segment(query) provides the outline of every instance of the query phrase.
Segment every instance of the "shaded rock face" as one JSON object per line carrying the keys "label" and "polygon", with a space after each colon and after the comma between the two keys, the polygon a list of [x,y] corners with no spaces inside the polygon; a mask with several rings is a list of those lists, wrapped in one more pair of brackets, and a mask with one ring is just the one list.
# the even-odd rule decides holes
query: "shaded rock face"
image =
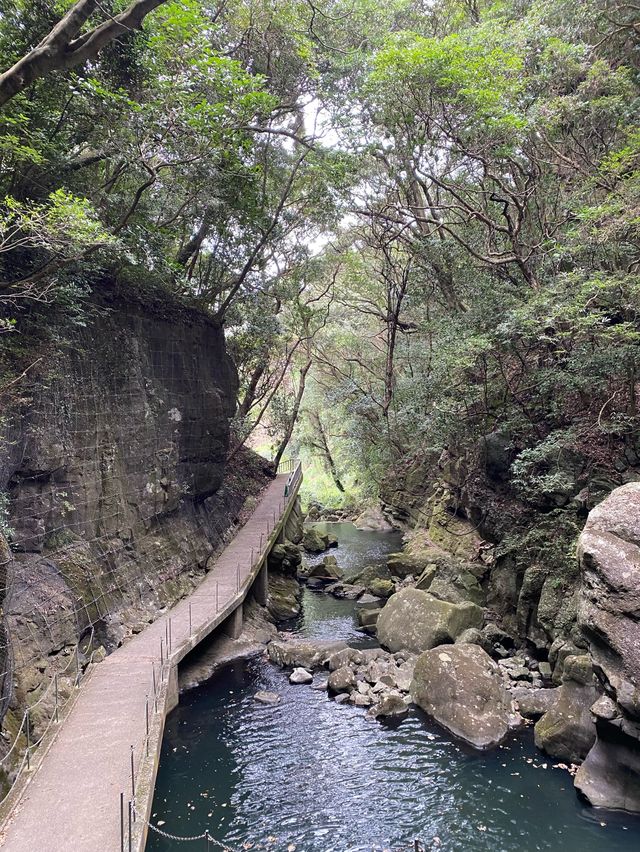
{"label": "shaded rock face", "polygon": [[[591,512],[579,540],[578,548],[581,570],[581,584],[578,611],[579,625],[588,641],[593,659],[601,666],[609,680],[613,677],[626,681],[633,692],[640,684],[640,622],[637,617],[640,610],[640,483],[630,483],[617,489]],[[640,701],[637,714],[640,720]]]}
{"label": "shaded rock face", "polygon": [[434,648],[421,654],[416,662],[411,689],[412,700],[436,721],[453,734],[478,749],[487,749],[500,743],[508,733],[517,720],[497,665],[478,645],[447,645]]}
{"label": "shaded rock face", "polygon": [[[97,642],[112,650],[136,622],[140,627],[195,586],[243,504],[243,490],[225,476],[230,417],[234,409],[238,376],[226,353],[223,331],[204,316],[168,302],[153,305],[130,301],[110,290],[88,320],[87,328],[77,330],[56,355],[43,358],[39,376],[34,369],[21,385],[21,399],[3,410],[0,440],[0,490],[8,491],[12,555],[6,567],[8,590],[2,614],[15,661],[16,701],[21,704],[23,685],[34,665],[46,681],[55,671],[57,654],[73,647],[94,628]],[[267,479],[258,470],[246,477],[256,491]]]}
{"label": "shaded rock face", "polygon": [[640,610],[640,483],[630,483],[615,490],[590,513],[578,544],[581,578],[578,612],[578,623],[588,644],[605,697],[592,708],[597,722],[597,740],[576,777],[576,787],[594,805],[640,811],[640,621],[638,617]]}
{"label": "shaded rock face", "polygon": [[380,643],[394,652],[403,649],[418,653],[445,643],[453,643],[458,636],[469,628],[482,626],[483,612],[481,608],[470,602],[455,604],[439,600],[428,593],[414,588],[405,588],[393,595],[382,610],[377,621],[377,632]]}
{"label": "shaded rock face", "polygon": [[554,691],[554,701],[535,726],[535,738],[536,746],[555,758],[572,763],[576,763],[584,759],[595,742],[596,732],[594,721],[590,709],[598,695],[593,679],[593,671],[590,657],[585,655],[566,658],[562,685]]}

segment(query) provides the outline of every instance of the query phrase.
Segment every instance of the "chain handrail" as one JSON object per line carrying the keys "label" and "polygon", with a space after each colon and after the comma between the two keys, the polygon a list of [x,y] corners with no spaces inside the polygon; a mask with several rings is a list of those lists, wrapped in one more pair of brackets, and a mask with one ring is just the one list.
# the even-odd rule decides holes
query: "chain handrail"
{"label": "chain handrail", "polygon": [[[56,672],[48,686],[37,701],[27,707],[23,714],[21,722],[13,742],[9,750],[0,761],[0,767],[2,767],[16,748],[24,731],[27,740],[25,751],[14,778],[9,788],[0,801],[0,806],[7,800],[14,790],[25,769],[30,770],[32,753],[43,741],[54,723],[59,724],[61,715],[69,704],[75,697],[75,692],[71,691],[66,700],[62,704],[58,700],[58,680],[60,676],[64,676],[74,662],[76,662],[77,670],[74,680],[74,689],[79,687],[82,678],[80,673],[79,658],[79,645],[76,645],[76,650],[66,667],[60,672]],[[55,690],[55,702],[51,716],[39,738],[32,743],[29,738],[31,717],[33,709],[40,705],[52,690]],[[94,655],[98,649],[94,648],[84,668],[84,673],[88,672],[93,664]],[[92,626],[88,647],[92,647],[95,631]]]}
{"label": "chain handrail", "polygon": [[[148,759],[151,731],[152,727],[149,722],[149,697],[153,700],[153,715],[164,711],[159,705],[158,700],[167,684],[170,669],[171,643],[171,619],[169,615],[165,629],[165,638],[160,640],[161,648],[161,661],[158,672],[159,680],[155,676],[155,667],[153,671],[153,683],[146,700],[146,733],[135,749],[131,746],[131,797],[128,802],[130,826],[125,828],[125,793],[120,793],[121,821],[121,851],[131,847],[135,822],[139,821],[149,829],[169,839],[179,842],[191,842],[205,839],[226,852],[235,852],[231,848],[212,836],[208,828],[200,834],[189,836],[176,835],[163,829],[149,821],[138,807],[137,796],[140,776],[144,758]],[[241,584],[238,566],[237,593],[251,580],[251,574],[255,566],[263,562],[273,542],[276,519],[274,510],[273,524],[267,522],[266,534],[260,534],[260,544],[256,549],[252,549],[249,575]],[[302,466],[299,460],[290,459],[286,461],[290,470],[284,489],[284,497],[278,503],[278,522],[282,518],[289,503],[302,476]],[[133,756],[138,747],[140,756],[136,773]],[[163,650],[166,644],[166,656]],[[216,593],[216,610],[218,605]]]}

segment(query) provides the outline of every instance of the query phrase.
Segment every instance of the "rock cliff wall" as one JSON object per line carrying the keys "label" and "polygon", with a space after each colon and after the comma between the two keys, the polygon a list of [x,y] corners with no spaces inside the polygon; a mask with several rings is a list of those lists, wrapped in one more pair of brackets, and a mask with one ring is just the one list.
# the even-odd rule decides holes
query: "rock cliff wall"
{"label": "rock cliff wall", "polygon": [[42,360],[17,387],[20,392],[3,406],[0,451],[0,492],[6,494],[3,524],[12,549],[0,549],[2,600],[2,714],[9,729],[13,715],[33,700],[79,646],[81,666],[92,649],[107,654],[131,631],[139,631],[162,610],[193,588],[206,570],[208,562],[242,512],[247,495],[258,491],[267,479],[259,464],[244,456],[231,471],[225,467],[230,417],[234,412],[237,378],[234,366],[226,354],[223,330],[201,314],[158,296],[144,300],[108,283],[88,307],[86,322],[58,344],[50,333],[34,343]]}
{"label": "rock cliff wall", "polygon": [[518,488],[512,466],[517,453],[506,438],[494,433],[481,441],[472,451],[456,452],[451,449],[438,454],[418,453],[404,461],[386,481],[382,497],[387,513],[415,532],[408,548],[417,556],[450,554],[479,577],[490,613],[509,634],[526,644],[541,660],[548,657],[553,666],[567,655],[586,649],[586,641],[576,622],[579,588],[579,572],[575,552],[576,542],[590,510],[615,488],[638,477],[638,467],[619,457],[616,466],[594,467],[593,460],[574,449],[564,448],[555,453],[552,464],[529,478],[540,487]]}

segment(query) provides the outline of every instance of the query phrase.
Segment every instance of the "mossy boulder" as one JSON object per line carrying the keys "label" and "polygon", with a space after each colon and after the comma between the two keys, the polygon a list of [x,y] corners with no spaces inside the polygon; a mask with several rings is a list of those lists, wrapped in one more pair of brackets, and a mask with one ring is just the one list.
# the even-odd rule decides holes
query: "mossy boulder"
{"label": "mossy boulder", "polygon": [[395,585],[391,580],[383,579],[376,579],[371,582],[367,588],[370,594],[382,598],[389,598],[395,591]]}
{"label": "mossy boulder", "polygon": [[423,572],[426,564],[424,559],[407,553],[403,552],[394,553],[389,556],[387,562],[387,566],[392,576],[403,579],[408,576],[419,577]]}
{"label": "mossy boulder", "polygon": [[323,532],[316,526],[311,526],[305,528],[302,540],[302,545],[305,551],[312,553],[320,553],[326,551],[330,545],[330,538],[328,534]]}
{"label": "mossy boulder", "polygon": [[472,627],[481,628],[483,621],[483,610],[475,604],[468,602],[456,604],[440,600],[428,593],[414,588],[405,588],[393,595],[382,611],[377,623],[378,638],[382,645],[393,651],[405,649],[418,653],[445,643],[453,643],[462,632]]}
{"label": "mossy boulder", "polygon": [[381,595],[373,589],[378,581],[384,581],[392,584],[392,577],[389,569],[385,566],[368,566],[354,576],[349,579],[351,583],[364,587],[368,593],[380,597],[388,597],[388,595]]}
{"label": "mossy boulder", "polygon": [[591,660],[588,655],[566,657],[562,684],[555,692],[557,698],[552,706],[537,723],[535,727],[535,740],[536,746],[555,758],[574,763],[583,760],[595,742],[596,736],[596,728],[590,709],[599,695],[593,683],[593,670]]}

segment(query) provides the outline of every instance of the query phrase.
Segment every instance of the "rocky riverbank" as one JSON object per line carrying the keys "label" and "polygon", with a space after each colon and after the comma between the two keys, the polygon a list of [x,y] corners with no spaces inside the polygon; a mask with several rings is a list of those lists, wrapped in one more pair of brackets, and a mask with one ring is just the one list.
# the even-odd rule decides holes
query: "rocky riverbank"
{"label": "rocky riverbank", "polygon": [[[408,549],[389,558],[387,565],[367,568],[347,578],[334,557],[320,554],[330,546],[312,527],[304,535],[318,561],[299,569],[299,576],[316,590],[353,600],[362,630],[376,635],[383,648],[360,650],[341,645],[316,646],[274,638],[269,645],[270,660],[295,670],[294,681],[327,690],[338,703],[348,702],[365,709],[368,718],[401,717],[412,701],[456,737],[479,749],[494,747],[518,726],[535,723],[535,745],[573,772],[577,791],[595,806],[640,812],[640,637],[637,614],[640,609],[640,483],[630,483],[618,489],[593,509],[579,540],[576,573],[579,579],[566,610],[567,621],[544,641],[520,616],[496,606],[495,583],[482,543],[476,536],[474,557],[468,545],[453,554],[427,536],[411,535]],[[538,596],[538,610],[545,608],[545,595],[531,578],[529,592]],[[561,589],[552,589],[554,601]]]}

